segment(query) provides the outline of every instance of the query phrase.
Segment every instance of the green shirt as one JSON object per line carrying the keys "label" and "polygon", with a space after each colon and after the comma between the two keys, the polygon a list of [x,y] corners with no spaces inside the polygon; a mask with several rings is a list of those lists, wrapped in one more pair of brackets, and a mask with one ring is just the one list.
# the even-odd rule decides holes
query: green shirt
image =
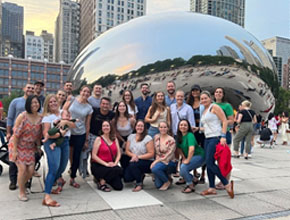
{"label": "green shirt", "polygon": [[189,146],[194,146],[195,150],[194,151],[194,155],[199,155],[204,156],[204,152],[203,148],[200,147],[197,142],[193,133],[189,132],[184,136],[182,138],[182,142],[181,144],[177,143],[177,147],[180,148],[185,156],[186,157],[188,156]]}
{"label": "green shirt", "polygon": [[227,119],[228,117],[229,116],[233,116],[234,114],[233,109],[231,105],[232,104],[226,103],[213,103],[216,104],[220,107],[221,107],[221,108],[224,112],[226,116]]}

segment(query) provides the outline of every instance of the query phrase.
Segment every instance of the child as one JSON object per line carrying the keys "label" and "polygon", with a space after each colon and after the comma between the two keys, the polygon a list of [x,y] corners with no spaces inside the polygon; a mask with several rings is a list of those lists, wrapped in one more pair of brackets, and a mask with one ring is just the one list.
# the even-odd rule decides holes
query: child
{"label": "child", "polygon": [[[68,126],[66,125],[62,128],[58,128],[57,125],[63,120],[68,120],[72,122],[76,122],[78,120],[76,119],[71,119],[71,115],[70,115],[69,111],[65,110],[62,110],[61,115],[61,120],[57,120],[53,122],[53,127],[48,131],[48,135],[51,136],[52,136],[58,133],[60,134],[60,137],[53,139],[54,141],[50,146],[51,150],[54,150],[55,147],[59,146],[63,143],[64,139],[63,135],[61,132],[61,130],[64,130],[66,133],[68,130]],[[47,135],[43,141],[43,143],[47,141],[49,138]]]}

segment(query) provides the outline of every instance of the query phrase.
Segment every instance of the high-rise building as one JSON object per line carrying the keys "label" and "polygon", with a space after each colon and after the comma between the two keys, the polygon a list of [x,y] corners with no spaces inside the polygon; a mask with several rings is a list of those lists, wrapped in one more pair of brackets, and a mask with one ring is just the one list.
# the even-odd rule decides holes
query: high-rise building
{"label": "high-rise building", "polygon": [[42,38],[44,43],[43,54],[44,59],[45,59],[49,62],[53,62],[54,60],[53,53],[54,55],[54,39],[52,34],[47,32],[46,30],[42,30],[40,37],[41,36]]}
{"label": "high-rise building", "polygon": [[113,27],[137,17],[142,16],[146,14],[146,0],[80,0],[80,13],[81,11],[80,20],[80,51],[87,45],[95,38],[107,30]]}
{"label": "high-rise building", "polygon": [[34,32],[30,31],[26,31],[25,40],[25,59],[42,60],[44,59],[44,42],[42,37],[34,35]]}
{"label": "high-rise building", "polygon": [[69,64],[72,63],[78,54],[79,50],[79,27],[80,9],[79,5],[76,1],[68,0],[60,0],[60,7],[55,26],[55,61],[60,62],[62,61]]}
{"label": "high-rise building", "polygon": [[45,93],[56,93],[58,89],[62,88],[65,81],[66,81],[70,65],[58,63],[53,63],[28,59],[23,59],[8,57],[2,57],[0,60],[0,98],[11,94],[11,92],[17,91],[21,91],[22,89],[28,82],[33,83],[40,80],[44,82],[45,85],[44,90]]}
{"label": "high-rise building", "polygon": [[[274,61],[275,62],[278,73],[278,79],[280,83],[280,85],[281,85],[285,84],[283,83],[284,77],[283,66],[288,63],[288,59],[290,58],[290,39],[276,36],[271,38],[263,40],[262,39],[262,43],[272,56]],[[285,73],[286,75],[288,74],[286,73]]]}
{"label": "high-rise building", "polygon": [[24,11],[23,7],[13,3],[6,2],[1,4],[2,6],[1,32],[2,39],[1,46],[1,56],[7,56],[10,54],[14,56],[15,57],[22,57],[24,56],[23,45],[23,15]]}
{"label": "high-rise building", "polygon": [[190,10],[194,12],[198,12],[200,13],[207,14],[223,18],[244,27],[245,13],[245,0],[191,0],[190,3]]}

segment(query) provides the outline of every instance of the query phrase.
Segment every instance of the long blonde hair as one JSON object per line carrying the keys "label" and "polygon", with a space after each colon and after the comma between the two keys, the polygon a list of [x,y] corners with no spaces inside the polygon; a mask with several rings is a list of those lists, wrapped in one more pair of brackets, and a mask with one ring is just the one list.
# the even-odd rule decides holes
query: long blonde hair
{"label": "long blonde hair", "polygon": [[56,100],[57,101],[58,101],[57,96],[54,94],[48,94],[45,99],[43,107],[43,116],[46,116],[50,114],[51,113],[49,107],[49,102],[51,98],[55,98]]}

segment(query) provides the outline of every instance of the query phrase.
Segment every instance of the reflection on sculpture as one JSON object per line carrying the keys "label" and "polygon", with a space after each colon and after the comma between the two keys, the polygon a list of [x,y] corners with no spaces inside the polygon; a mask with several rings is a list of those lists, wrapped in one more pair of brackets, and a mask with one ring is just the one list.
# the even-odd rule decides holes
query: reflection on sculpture
{"label": "reflection on sculpture", "polygon": [[228,101],[236,108],[238,104],[245,99],[250,99],[253,103],[253,110],[265,116],[269,111],[273,111],[275,106],[275,99],[273,95],[277,92],[278,86],[274,63],[270,56],[261,43],[241,27],[223,19],[211,16],[189,12],[171,12],[137,18],[111,29],[96,39],[83,50],[74,63],[69,74],[69,79],[79,86],[83,83],[100,83],[106,87],[105,94],[110,96],[114,101],[118,100],[125,89],[131,89],[135,97],[140,95],[138,87],[144,81],[150,84],[151,93],[158,90],[166,91],[166,81],[175,80],[178,89],[188,92],[193,84],[199,84],[204,89],[212,91],[218,86],[225,87]]}

